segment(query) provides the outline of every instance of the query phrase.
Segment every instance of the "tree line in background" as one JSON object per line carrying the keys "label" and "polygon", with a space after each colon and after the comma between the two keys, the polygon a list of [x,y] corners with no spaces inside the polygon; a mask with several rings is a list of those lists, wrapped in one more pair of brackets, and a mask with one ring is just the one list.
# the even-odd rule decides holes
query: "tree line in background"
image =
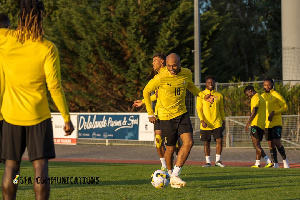
{"label": "tree line in background", "polygon": [[[153,77],[152,64],[152,55],[157,52],[169,53],[176,52],[181,58],[182,66],[194,70],[194,23],[193,0],[77,0],[44,0],[45,8],[44,26],[46,38],[54,42],[60,51],[63,84],[69,104],[70,111],[77,112],[124,112],[133,111],[132,104],[133,100],[142,98],[142,91],[147,82]],[[281,79],[281,0],[276,0],[222,0],[200,0],[201,14],[201,69],[203,77],[209,74],[214,75],[219,83],[237,79],[243,81],[253,80],[258,77],[268,76],[277,79]],[[8,15],[12,22],[12,29],[17,27],[19,0],[0,0],[0,12]],[[56,110],[55,106],[51,103],[51,109]]]}

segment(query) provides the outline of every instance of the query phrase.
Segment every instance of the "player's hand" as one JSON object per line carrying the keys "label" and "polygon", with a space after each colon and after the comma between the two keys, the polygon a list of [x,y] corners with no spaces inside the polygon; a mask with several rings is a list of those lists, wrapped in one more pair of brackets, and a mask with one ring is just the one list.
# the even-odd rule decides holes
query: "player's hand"
{"label": "player's hand", "polygon": [[208,94],[204,96],[204,100],[212,104],[213,104],[214,100],[214,96],[209,94]]}
{"label": "player's hand", "polygon": [[139,107],[143,105],[143,104],[142,100],[136,100],[135,102],[134,100],[133,106],[135,107]]}
{"label": "player's hand", "polygon": [[154,124],[156,123],[156,117],[148,117],[149,121],[150,122]]}
{"label": "player's hand", "polygon": [[203,128],[206,128],[207,126],[206,121],[205,123],[202,119],[201,123]]}
{"label": "player's hand", "polygon": [[74,127],[71,121],[67,122],[65,122],[65,126],[63,128],[64,132],[65,130],[65,135],[63,136],[67,136],[71,135],[74,130]]}
{"label": "player's hand", "polygon": [[269,116],[268,119],[270,121],[272,121],[274,115],[274,111],[272,111]]}

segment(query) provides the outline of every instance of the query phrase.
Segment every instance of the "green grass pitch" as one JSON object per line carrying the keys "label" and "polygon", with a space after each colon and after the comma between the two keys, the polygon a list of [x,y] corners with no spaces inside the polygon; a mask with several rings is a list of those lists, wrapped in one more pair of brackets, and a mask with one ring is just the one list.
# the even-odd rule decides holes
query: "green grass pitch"
{"label": "green grass pitch", "polygon": [[[64,199],[69,200],[83,199],[87,200],[102,199],[227,199],[300,199],[300,169],[282,169],[268,169],[262,168],[258,169],[254,169],[242,167],[232,167],[220,168],[216,167],[204,168],[201,166],[184,166],[182,171],[181,178],[187,182],[187,186],[180,189],[174,189],[169,186],[163,189],[157,189],[152,186],[150,182],[150,177],[153,172],[161,167],[158,165],[124,164],[88,163],[62,162],[50,162],[49,167],[49,177],[99,177],[99,184],[70,184],[55,183],[51,185],[51,192],[50,199]],[[17,199],[28,200],[34,199],[33,184],[19,184]],[[34,177],[32,166],[30,162],[23,161],[21,165],[21,177]],[[2,180],[3,172],[3,165],[0,166],[0,177]]]}

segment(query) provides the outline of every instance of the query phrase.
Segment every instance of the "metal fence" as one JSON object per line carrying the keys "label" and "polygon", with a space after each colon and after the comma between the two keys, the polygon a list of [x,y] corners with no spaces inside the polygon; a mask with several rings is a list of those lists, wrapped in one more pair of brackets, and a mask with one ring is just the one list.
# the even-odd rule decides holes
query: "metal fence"
{"label": "metal fence", "polygon": [[[226,130],[224,136],[224,147],[230,148],[233,147],[252,147],[252,143],[248,132],[244,130],[247,121],[250,115],[250,100],[245,96],[243,91],[245,86],[250,84],[253,85],[258,93],[263,93],[263,81],[255,81],[251,82],[227,83],[216,83],[216,90],[223,94],[224,98],[224,104],[226,120]],[[300,148],[300,97],[300,86],[299,81],[275,81],[275,90],[279,92],[285,99],[288,105],[289,110],[283,117],[282,141],[285,147],[294,148]],[[191,117],[194,129],[194,135],[195,145],[203,145],[199,138],[200,132],[200,122],[195,107],[196,98],[189,92],[187,92],[186,103],[187,109]],[[205,84],[201,84],[201,90],[205,90]],[[267,143],[261,143],[266,146],[267,146]]]}
{"label": "metal fence", "polygon": [[[233,116],[229,117],[226,117],[225,121],[226,123],[226,129],[223,133],[224,135],[223,146],[226,148],[231,148],[235,147],[242,148],[248,148],[253,146],[250,136],[250,131],[245,131],[245,127],[248,120],[250,116]],[[300,115],[283,115],[282,118],[283,122],[282,131],[282,143],[286,148],[290,148],[299,149],[300,147]],[[198,117],[191,117],[193,122],[194,130],[194,135],[195,145],[205,145],[200,139],[200,127],[196,127],[196,121],[200,122]],[[262,147],[268,147],[267,142],[262,142]],[[212,146],[215,145],[213,141]]]}
{"label": "metal fence", "polygon": [[[221,93],[224,97],[225,116],[245,116],[250,115],[250,101],[245,95],[243,91],[246,85],[253,85],[256,91],[261,94],[264,92],[263,85],[263,81],[253,81],[251,82],[225,83],[216,83],[216,90]],[[288,112],[283,114],[292,115],[300,115],[300,86],[299,81],[291,81],[287,80],[281,81],[274,80],[275,84],[275,90],[281,94],[287,102],[288,108]],[[195,109],[195,104],[196,98],[188,90],[186,98],[186,103],[187,109],[191,117],[192,116],[197,116]],[[200,84],[201,90],[205,90],[205,84]]]}

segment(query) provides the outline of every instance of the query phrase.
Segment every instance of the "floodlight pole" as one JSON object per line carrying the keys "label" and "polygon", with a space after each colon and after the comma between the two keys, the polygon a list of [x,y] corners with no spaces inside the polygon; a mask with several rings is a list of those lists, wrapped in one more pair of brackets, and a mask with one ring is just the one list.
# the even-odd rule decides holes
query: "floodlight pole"
{"label": "floodlight pole", "polygon": [[[200,88],[201,78],[201,51],[200,32],[200,15],[199,0],[194,0],[194,52],[194,81],[196,86]],[[196,104],[197,102],[195,97],[195,116],[196,120],[195,121],[195,125],[194,129],[197,130],[200,128],[200,123],[198,119],[196,108]]]}

